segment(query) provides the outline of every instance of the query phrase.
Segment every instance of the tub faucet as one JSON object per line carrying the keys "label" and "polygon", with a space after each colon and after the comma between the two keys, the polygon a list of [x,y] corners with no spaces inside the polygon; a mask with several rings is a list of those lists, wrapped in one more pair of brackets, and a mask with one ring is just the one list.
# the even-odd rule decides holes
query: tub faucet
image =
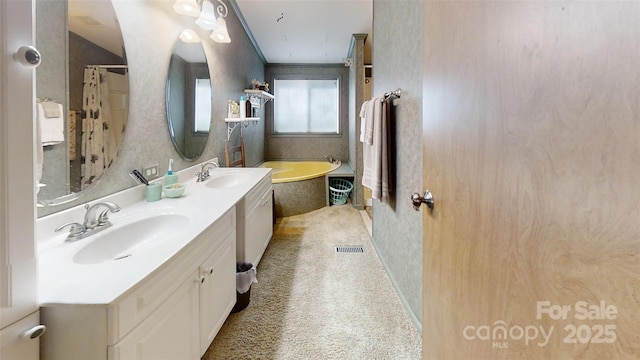
{"label": "tub faucet", "polygon": [[197,176],[196,182],[201,182],[207,179],[210,175],[209,171],[212,167],[217,169],[220,165],[216,162],[207,162],[202,165],[202,166],[200,171],[196,173],[196,178]]}
{"label": "tub faucet", "polygon": [[325,158],[326,159],[331,163],[334,163],[335,161],[335,160],[332,156],[328,155],[326,155]]}
{"label": "tub faucet", "polygon": [[[120,211],[120,207],[116,204],[112,202],[105,201],[90,206],[86,203],[85,207],[86,211],[83,224],[75,222],[64,224],[55,229],[56,232],[59,231],[68,226],[70,227],[69,233],[65,241],[70,242],[79,240],[103,230],[111,226],[112,224],[107,216],[110,211],[114,213]],[[104,210],[98,214],[98,210],[101,206],[108,208]]]}

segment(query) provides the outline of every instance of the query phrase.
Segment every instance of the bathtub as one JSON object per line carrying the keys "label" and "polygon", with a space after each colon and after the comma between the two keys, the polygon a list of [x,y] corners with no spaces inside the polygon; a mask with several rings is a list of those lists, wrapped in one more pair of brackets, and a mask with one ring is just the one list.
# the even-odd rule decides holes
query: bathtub
{"label": "bathtub", "polygon": [[272,168],[272,180],[275,193],[275,209],[277,217],[283,217],[301,214],[322,208],[326,205],[326,184],[324,175],[340,167],[340,163],[330,163],[327,161],[267,161],[260,165],[260,167]]}

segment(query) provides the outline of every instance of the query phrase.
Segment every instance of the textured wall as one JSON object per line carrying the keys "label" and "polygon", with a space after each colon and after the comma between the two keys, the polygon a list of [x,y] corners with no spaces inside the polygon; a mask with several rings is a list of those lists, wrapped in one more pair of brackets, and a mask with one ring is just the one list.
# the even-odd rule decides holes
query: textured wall
{"label": "textured wall", "polygon": [[362,178],[363,170],[363,148],[362,144],[359,140],[360,136],[361,121],[359,116],[362,103],[370,98],[365,97],[365,41],[368,34],[353,34],[349,56],[353,60],[353,64],[350,68],[349,87],[349,160],[354,170],[355,180],[353,189],[350,195],[352,200],[352,205],[359,210],[364,208],[363,201],[364,199],[362,182],[358,180]]}
{"label": "textured wall", "polygon": [[[170,57],[176,40],[183,29],[192,28],[201,36],[209,64],[213,90],[213,120],[210,134],[205,151],[197,161],[217,157],[224,160],[224,141],[226,137],[226,104],[229,99],[239,99],[244,89],[250,87],[252,78],[263,79],[264,67],[236,15],[230,6],[227,20],[227,27],[232,40],[231,44],[218,44],[208,38],[209,32],[202,31],[194,23],[193,18],[176,14],[172,9],[173,1],[127,0],[113,3],[123,33],[130,73],[131,102],[128,125],[119,157],[100,182],[82,192],[78,200],[61,206],[39,209],[40,216],[74,206],[135,185],[128,174],[132,169],[152,164],[159,164],[161,174],[166,172],[169,158],[175,159],[173,169],[178,170],[191,166],[192,162],[183,161],[175,150],[169,136],[165,110],[165,86]],[[248,165],[259,163],[264,159],[264,121],[260,121],[256,126],[251,125],[244,129],[244,135]]]}
{"label": "textured wall", "polygon": [[349,69],[342,64],[334,65],[268,65],[265,70],[266,81],[272,84],[275,76],[290,76],[294,75],[315,78],[325,76],[335,76],[340,79],[340,89],[341,93],[340,104],[340,135],[329,135],[325,136],[315,135],[306,136],[302,135],[272,135],[270,124],[272,113],[272,103],[267,103],[265,138],[266,142],[265,155],[266,160],[290,160],[297,159],[312,160],[323,159],[327,154],[343,161],[348,161],[348,140],[349,136],[348,123]]}
{"label": "textured wall", "polygon": [[397,101],[395,122],[397,147],[395,156],[397,181],[395,195],[395,203],[389,205],[373,200],[373,240],[378,252],[401,296],[417,320],[421,322],[422,217],[420,213],[414,211],[409,200],[411,193],[422,191],[422,145],[421,141],[422,123],[422,43],[418,35],[422,33],[423,1],[390,1],[374,0],[373,43],[373,70],[375,81],[373,88],[373,96],[394,90],[399,87],[403,90],[401,98]]}
{"label": "textured wall", "polygon": [[[68,46],[66,32],[67,22],[66,18],[67,6],[66,2],[53,0],[36,1],[36,45],[42,56],[43,61],[36,71],[36,92],[38,98],[50,98],[63,105],[65,117],[68,115],[67,96],[65,88],[67,80],[65,76],[67,65],[64,55]],[[69,168],[66,164],[68,160],[68,141],[62,143],[46,147],[43,152],[43,173],[40,182],[48,185],[40,189],[38,199],[50,199],[68,194],[69,188]],[[68,134],[68,128],[65,128],[65,135]]]}

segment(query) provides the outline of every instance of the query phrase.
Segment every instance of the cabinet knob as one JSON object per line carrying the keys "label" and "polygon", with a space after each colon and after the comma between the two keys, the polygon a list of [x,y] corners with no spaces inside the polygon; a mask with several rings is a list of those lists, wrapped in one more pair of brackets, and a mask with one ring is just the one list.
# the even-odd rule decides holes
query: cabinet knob
{"label": "cabinet knob", "polygon": [[28,340],[35,339],[41,336],[46,330],[46,326],[44,325],[37,325],[30,329],[26,330],[18,336],[22,339]]}

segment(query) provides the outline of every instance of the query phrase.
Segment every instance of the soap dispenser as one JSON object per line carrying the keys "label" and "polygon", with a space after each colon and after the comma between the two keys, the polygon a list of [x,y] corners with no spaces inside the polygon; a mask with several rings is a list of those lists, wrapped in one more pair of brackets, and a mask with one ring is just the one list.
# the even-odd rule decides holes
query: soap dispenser
{"label": "soap dispenser", "polygon": [[178,183],[179,179],[178,180],[178,175],[173,173],[172,168],[173,159],[169,159],[169,164],[168,171],[164,178],[164,184],[167,185],[171,185],[177,183]]}

